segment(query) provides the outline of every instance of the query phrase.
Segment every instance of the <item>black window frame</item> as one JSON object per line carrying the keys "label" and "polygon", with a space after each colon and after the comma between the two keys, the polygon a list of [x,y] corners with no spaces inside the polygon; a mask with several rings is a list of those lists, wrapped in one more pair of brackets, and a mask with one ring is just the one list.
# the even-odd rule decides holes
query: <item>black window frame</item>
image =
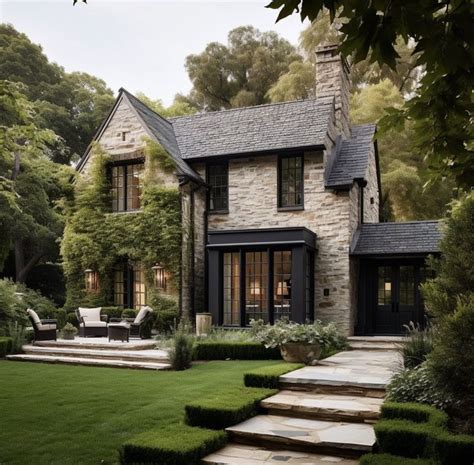
{"label": "black window frame", "polygon": [[[207,200],[207,208],[209,213],[220,214],[229,212],[229,165],[227,160],[224,161],[214,162],[206,165],[206,181],[209,187],[208,191]],[[221,189],[224,188],[226,189],[226,193],[225,197],[219,197],[221,198],[225,198],[226,202],[226,206],[222,208],[211,208],[211,203],[212,191],[213,187],[215,188],[217,187]],[[211,178],[213,175],[211,171],[213,167],[224,167],[226,172],[225,171],[226,184],[215,186],[212,185],[212,180]]]}
{"label": "black window frame", "polygon": [[[142,165],[142,172],[145,168],[144,163],[144,158],[136,158],[131,160],[119,161],[110,163],[108,167],[108,176],[110,184],[110,188],[112,196],[111,203],[111,211],[114,213],[120,213],[138,211],[141,209],[141,191],[139,197],[139,204],[140,204],[138,208],[128,208],[128,170],[130,166]],[[122,189],[123,193],[123,197],[121,200],[122,205],[122,209],[115,209],[115,204],[112,191],[116,188],[113,187],[113,168],[120,168],[123,167],[123,184]],[[117,201],[117,205],[120,203],[119,200]],[[143,186],[141,184],[140,188],[141,190]]]}
{"label": "black window frame", "polygon": [[[279,155],[278,159],[277,190],[277,207],[278,211],[287,211],[304,210],[304,153],[292,153],[294,154]],[[301,204],[284,205],[282,201],[283,199],[282,185],[283,181],[283,169],[282,164],[283,160],[288,159],[292,159],[295,158],[300,158],[301,162],[300,165],[301,186],[300,190]]]}

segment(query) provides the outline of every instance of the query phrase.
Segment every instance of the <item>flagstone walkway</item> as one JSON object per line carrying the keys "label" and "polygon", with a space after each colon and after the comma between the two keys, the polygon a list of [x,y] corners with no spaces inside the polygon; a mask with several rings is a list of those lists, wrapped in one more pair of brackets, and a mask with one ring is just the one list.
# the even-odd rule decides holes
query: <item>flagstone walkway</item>
{"label": "flagstone walkway", "polygon": [[[261,402],[261,406],[268,414],[254,417],[227,429],[232,442],[223,449],[206,457],[202,463],[209,465],[266,465],[284,463],[291,465],[355,465],[359,456],[371,451],[376,441],[372,424],[377,420],[387,384],[400,363],[399,355],[394,346],[380,349],[380,341],[374,341],[374,347],[342,352],[322,361],[317,366],[308,366],[280,377],[280,385],[283,390]],[[362,340],[365,346],[371,342]]]}

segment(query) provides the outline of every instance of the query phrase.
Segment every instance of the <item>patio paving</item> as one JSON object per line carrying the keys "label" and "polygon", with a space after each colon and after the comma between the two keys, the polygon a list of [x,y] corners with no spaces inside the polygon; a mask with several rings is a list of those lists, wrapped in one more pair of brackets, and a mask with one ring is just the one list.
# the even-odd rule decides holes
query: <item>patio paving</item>
{"label": "patio paving", "polygon": [[356,465],[358,461],[339,457],[284,450],[273,451],[258,447],[251,446],[230,444],[221,450],[206,457],[202,462],[207,465],[275,465],[283,463],[289,465]]}
{"label": "patio paving", "polygon": [[155,339],[131,339],[130,342],[113,341],[109,341],[107,337],[75,337],[75,340],[67,340],[58,338],[57,341],[37,341],[33,344],[36,346],[49,347],[78,347],[104,349],[141,350],[146,349],[152,349],[156,347],[157,343]]}

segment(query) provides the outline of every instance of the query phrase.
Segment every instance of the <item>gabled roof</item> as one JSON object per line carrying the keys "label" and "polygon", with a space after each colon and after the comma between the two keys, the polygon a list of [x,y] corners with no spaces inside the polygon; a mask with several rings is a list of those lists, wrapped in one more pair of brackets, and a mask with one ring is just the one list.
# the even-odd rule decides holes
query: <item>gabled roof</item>
{"label": "gabled roof", "polygon": [[442,236],[441,225],[441,221],[416,221],[412,222],[404,222],[368,223],[362,224],[360,230],[355,234],[351,250],[351,255],[360,256],[378,256],[391,255],[422,254],[426,255],[440,252],[439,244]]}
{"label": "gabled roof", "polygon": [[312,148],[323,146],[333,110],[333,97],[326,98],[297,101],[263,105],[212,112],[180,117],[170,119],[182,157],[186,160],[193,160],[210,157],[293,149],[298,148]]}
{"label": "gabled roof", "polygon": [[335,159],[326,179],[326,187],[334,189],[339,188],[347,188],[351,186],[356,179],[364,179],[369,161],[369,156],[372,151],[373,143],[376,126],[373,124],[351,126],[351,137],[341,141],[335,154]]}

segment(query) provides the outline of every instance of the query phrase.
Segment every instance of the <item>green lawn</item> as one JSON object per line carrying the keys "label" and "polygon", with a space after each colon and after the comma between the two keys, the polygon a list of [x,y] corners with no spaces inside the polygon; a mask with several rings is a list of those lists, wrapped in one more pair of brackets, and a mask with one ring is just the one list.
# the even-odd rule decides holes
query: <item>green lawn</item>
{"label": "green lawn", "polygon": [[219,361],[198,365],[184,372],[155,372],[120,369],[54,365],[0,361],[0,463],[31,464],[110,464],[118,462],[117,450],[123,441],[140,432],[166,424],[182,421],[185,403],[209,392],[222,391],[243,385],[243,372],[251,369],[278,363],[270,361]]}

